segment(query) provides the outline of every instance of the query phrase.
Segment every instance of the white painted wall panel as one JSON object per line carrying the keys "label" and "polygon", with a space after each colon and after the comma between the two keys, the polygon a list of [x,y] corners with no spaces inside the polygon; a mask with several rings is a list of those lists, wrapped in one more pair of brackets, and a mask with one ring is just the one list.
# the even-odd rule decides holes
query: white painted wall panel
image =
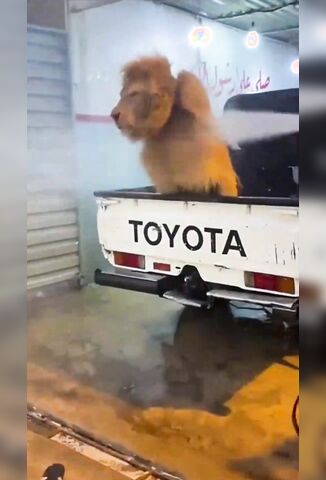
{"label": "white painted wall panel", "polygon": [[79,267],[74,267],[72,268],[66,269],[48,273],[41,275],[32,276],[28,278],[27,283],[27,289],[33,289],[40,288],[46,286],[55,284],[73,279],[78,277],[79,273]]}
{"label": "white painted wall panel", "polygon": [[70,112],[70,106],[69,101],[65,98],[60,97],[50,96],[35,94],[31,94],[28,96],[27,107],[29,111],[46,112],[61,113],[66,114]]}
{"label": "white painted wall panel", "polygon": [[27,214],[34,214],[46,212],[55,212],[68,210],[72,210],[76,208],[76,198],[72,196],[66,195],[56,195],[38,194],[30,198],[27,207]]}
{"label": "white painted wall panel", "polygon": [[28,230],[33,230],[44,229],[58,226],[73,225],[77,223],[77,218],[76,211],[66,211],[62,212],[47,212],[29,215],[28,214],[27,220],[27,224]]}
{"label": "white painted wall panel", "polygon": [[28,43],[27,50],[28,59],[39,62],[43,61],[44,62],[56,63],[61,65],[65,63],[67,59],[66,50],[64,47],[59,48],[55,46],[52,48],[46,45],[40,45]]}
{"label": "white painted wall panel", "polygon": [[28,288],[35,288],[75,278],[79,276],[79,240],[75,183],[76,173],[72,144],[72,115],[70,87],[71,83],[68,65],[68,46],[66,33],[28,26],[28,45],[27,49],[28,71],[27,87],[28,95],[28,167],[27,244],[28,242],[27,259]]}
{"label": "white painted wall panel", "polygon": [[68,226],[63,226],[46,229],[29,231],[27,233],[27,246],[37,245],[65,240],[70,239],[78,239],[78,229],[77,225],[70,225]]}
{"label": "white painted wall panel", "polygon": [[27,272],[28,278],[33,277],[51,272],[68,269],[79,265],[79,259],[78,254],[70,254],[43,260],[29,261],[27,265]]}
{"label": "white painted wall panel", "polygon": [[46,259],[60,256],[74,253],[74,254],[78,253],[78,241],[74,240],[66,240],[68,241],[51,242],[53,243],[37,245],[29,247],[27,251],[27,257],[28,261],[33,261],[42,259]]}

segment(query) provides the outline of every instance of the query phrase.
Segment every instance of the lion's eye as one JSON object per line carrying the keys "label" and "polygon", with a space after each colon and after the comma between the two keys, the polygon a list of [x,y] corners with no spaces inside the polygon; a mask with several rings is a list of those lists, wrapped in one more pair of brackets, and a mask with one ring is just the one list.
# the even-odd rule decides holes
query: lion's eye
{"label": "lion's eye", "polygon": [[135,91],[133,92],[131,92],[127,95],[131,98],[132,98],[138,95],[139,92]]}

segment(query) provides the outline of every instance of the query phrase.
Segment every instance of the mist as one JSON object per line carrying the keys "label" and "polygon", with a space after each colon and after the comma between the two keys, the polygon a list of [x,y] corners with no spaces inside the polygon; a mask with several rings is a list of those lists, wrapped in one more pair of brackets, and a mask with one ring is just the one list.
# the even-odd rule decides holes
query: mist
{"label": "mist", "polygon": [[299,114],[294,114],[280,113],[267,111],[269,112],[241,111],[233,110],[225,113],[218,121],[220,134],[226,143],[233,148],[239,148],[240,143],[245,143],[268,139],[279,136],[292,134],[299,131]]}

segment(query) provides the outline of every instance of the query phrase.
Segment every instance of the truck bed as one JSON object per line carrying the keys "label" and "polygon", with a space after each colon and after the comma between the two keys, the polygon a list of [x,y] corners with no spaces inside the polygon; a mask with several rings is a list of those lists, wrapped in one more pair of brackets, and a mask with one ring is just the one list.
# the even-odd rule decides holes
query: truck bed
{"label": "truck bed", "polygon": [[257,205],[299,207],[299,201],[298,197],[270,197],[248,196],[231,197],[219,196],[215,194],[197,194],[189,193],[167,194],[161,194],[156,192],[155,188],[151,186],[128,189],[97,191],[94,193],[95,197],[103,198],[140,199],[168,201],[194,202],[215,203],[221,203],[247,205]]}
{"label": "truck bed", "polygon": [[[162,195],[155,192],[152,187],[147,188],[96,192],[98,211],[97,217],[99,240],[105,257],[111,265],[121,269],[121,264],[116,262],[116,251],[144,258],[144,263],[138,271],[147,283],[149,275],[162,274],[162,265],[168,265],[168,277],[180,277],[184,271],[190,268],[196,269],[202,280],[213,288],[217,286],[240,289],[245,292],[260,290],[246,284],[246,276],[251,272],[293,279],[295,287],[292,293],[284,296],[298,297],[298,233],[299,229],[298,212],[298,198],[250,197],[231,198],[208,195]],[[126,273],[138,269],[122,267]]]}

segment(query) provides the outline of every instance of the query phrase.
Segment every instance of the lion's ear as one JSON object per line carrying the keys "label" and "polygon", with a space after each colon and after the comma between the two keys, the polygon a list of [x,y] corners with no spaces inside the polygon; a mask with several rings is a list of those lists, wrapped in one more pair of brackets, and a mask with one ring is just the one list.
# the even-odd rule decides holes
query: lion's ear
{"label": "lion's ear", "polygon": [[175,103],[180,107],[190,112],[198,119],[205,119],[211,115],[211,110],[208,96],[204,87],[198,78],[193,74],[183,70],[177,77],[177,81]]}

